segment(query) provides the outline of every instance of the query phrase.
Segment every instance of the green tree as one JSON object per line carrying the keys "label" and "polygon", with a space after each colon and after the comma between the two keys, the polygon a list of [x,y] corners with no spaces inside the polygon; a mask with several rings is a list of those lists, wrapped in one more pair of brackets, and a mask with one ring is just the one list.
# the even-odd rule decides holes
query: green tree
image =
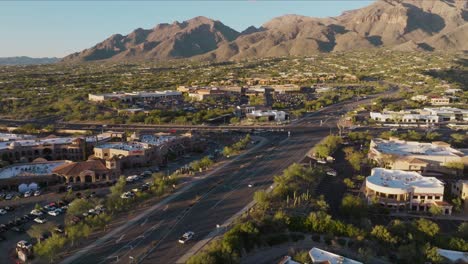
{"label": "green tree", "polygon": [[50,222],[46,222],[46,223],[39,225],[33,225],[27,230],[27,234],[31,237],[36,239],[38,242],[39,245],[43,236],[48,233],[53,229],[53,224]]}
{"label": "green tree", "polygon": [[429,208],[429,213],[434,216],[437,216],[442,214],[443,212],[442,208],[436,205],[434,205]]}
{"label": "green tree", "polygon": [[439,254],[436,247],[431,246],[428,242],[424,247],[425,255],[426,255],[426,259],[432,263],[442,263],[443,259]]}
{"label": "green tree", "polygon": [[387,229],[385,226],[379,225],[375,225],[371,232],[371,234],[372,236],[376,238],[376,239],[385,243],[394,244],[398,241],[391,235],[391,234]]}
{"label": "green tree", "polygon": [[435,223],[429,220],[422,218],[417,220],[416,219],[415,223],[417,230],[426,235],[430,237],[434,237],[439,231],[440,230],[439,226]]}
{"label": "green tree", "polygon": [[254,200],[259,208],[264,209],[268,208],[270,202],[270,198],[268,193],[267,192],[263,190],[259,190],[254,193]]}
{"label": "green tree", "polygon": [[351,179],[347,178],[346,177],[343,181],[343,182],[347,187],[347,188],[351,189],[355,188],[355,184],[354,183]]}
{"label": "green tree", "polygon": [[341,207],[341,212],[345,215],[351,218],[360,218],[364,217],[367,213],[367,206],[365,202],[360,198],[356,196],[350,195],[345,195],[342,200]]}
{"label": "green tree", "polygon": [[468,240],[468,222],[464,222],[460,224],[458,228],[458,233],[462,239]]}
{"label": "green tree", "polygon": [[53,263],[59,252],[61,252],[66,242],[66,238],[63,236],[55,234],[51,234],[53,235],[44,241],[46,242],[37,244],[34,247],[34,251],[36,255],[37,255],[41,258],[45,258],[46,259],[51,263]]}

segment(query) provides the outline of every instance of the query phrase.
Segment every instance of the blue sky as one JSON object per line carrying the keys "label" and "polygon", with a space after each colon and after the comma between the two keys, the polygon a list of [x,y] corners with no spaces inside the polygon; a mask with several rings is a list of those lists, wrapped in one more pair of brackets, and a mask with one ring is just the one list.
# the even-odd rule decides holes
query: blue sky
{"label": "blue sky", "polygon": [[374,1],[358,0],[329,1],[309,0],[298,1],[284,0],[267,1],[257,0],[242,0],[220,1],[216,0],[200,1],[183,1],[179,0],[165,1],[158,0],[148,1],[57,1],[0,1],[0,57],[15,56],[27,56],[38,57],[55,56],[60,57],[90,47],[115,33],[127,34],[138,27],[151,28],[160,23],[171,23],[176,20],[183,21],[200,15],[219,20],[228,26],[240,31],[251,25],[258,27],[272,18],[286,14],[295,14],[318,17],[336,16],[347,10],[355,9],[368,5]]}

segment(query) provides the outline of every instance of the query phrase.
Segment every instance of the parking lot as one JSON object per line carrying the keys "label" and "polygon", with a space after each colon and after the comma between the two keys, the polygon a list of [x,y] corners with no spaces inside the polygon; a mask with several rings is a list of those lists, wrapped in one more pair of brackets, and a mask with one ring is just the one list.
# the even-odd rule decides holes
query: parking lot
{"label": "parking lot", "polygon": [[[8,192],[4,192],[5,196],[9,194],[13,195],[12,199],[6,200],[4,199],[0,200],[0,209],[5,209],[0,212],[0,252],[13,258],[16,255],[15,248],[18,241],[25,240],[33,244],[37,242],[26,233],[34,225],[42,225],[33,220],[39,216],[30,213],[37,207],[41,207],[41,214],[39,217],[44,219],[50,225],[54,227],[60,226],[64,226],[66,206],[71,201],[76,198],[86,199],[96,197],[96,198],[105,197],[109,192],[109,186],[84,190],[74,186],[71,197],[65,199],[67,192],[44,192],[37,196],[25,197],[19,193]],[[144,171],[159,172],[169,174],[181,168],[186,166],[193,161],[207,155],[213,154],[213,150],[201,153],[186,155],[170,163],[167,167],[159,168],[156,166],[128,170],[123,173],[127,178],[131,175],[143,175]],[[131,191],[137,187],[143,191],[145,183],[151,181],[151,174],[146,173],[145,177],[141,176],[127,181],[126,191]],[[100,212],[95,208],[94,213]],[[62,207],[62,211],[56,210]],[[44,234],[46,239],[48,234]],[[49,213],[49,211],[57,213]]]}

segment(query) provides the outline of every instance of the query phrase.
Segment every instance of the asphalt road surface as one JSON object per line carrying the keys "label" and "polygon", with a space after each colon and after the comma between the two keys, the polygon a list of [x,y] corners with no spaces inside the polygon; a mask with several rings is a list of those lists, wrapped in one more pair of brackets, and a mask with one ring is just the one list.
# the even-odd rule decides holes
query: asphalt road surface
{"label": "asphalt road surface", "polygon": [[[63,263],[175,263],[182,256],[198,241],[203,239],[211,232],[216,229],[216,225],[223,223],[251,202],[255,191],[268,188],[272,183],[273,176],[278,174],[292,163],[299,162],[316,143],[335,129],[337,119],[348,110],[365,101],[358,101],[350,103],[341,103],[311,114],[291,124],[308,128],[306,130],[292,131],[289,137],[287,131],[267,136],[268,142],[223,167],[205,179],[197,182],[194,186],[183,192],[160,208],[154,210],[137,221],[132,222],[113,236],[96,244],[91,250],[79,253],[71,258],[65,259]],[[187,231],[195,231],[195,236],[192,241],[185,245],[178,243],[178,238]],[[254,183],[253,188],[248,187],[249,183]]]}

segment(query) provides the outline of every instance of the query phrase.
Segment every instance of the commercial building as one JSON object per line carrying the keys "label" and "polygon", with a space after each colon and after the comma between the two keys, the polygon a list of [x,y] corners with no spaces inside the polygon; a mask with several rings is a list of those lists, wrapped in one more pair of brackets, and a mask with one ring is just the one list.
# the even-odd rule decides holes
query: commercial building
{"label": "commercial building", "polygon": [[440,107],[438,108],[429,108],[409,110],[393,111],[374,112],[370,112],[370,116],[373,120],[381,122],[391,122],[414,123],[435,123],[452,121],[459,122],[468,121],[468,110],[449,107]]}
{"label": "commercial building", "polygon": [[468,212],[468,180],[459,180],[451,184],[451,191],[452,195],[461,199],[463,203],[463,210],[466,212]]}
{"label": "commercial building", "polygon": [[412,96],[411,99],[412,101],[423,102],[427,101],[428,99],[429,98],[425,95],[414,95],[416,96]]}
{"label": "commercial building", "polygon": [[425,177],[418,173],[399,170],[391,170],[383,168],[373,168],[371,174],[366,178],[365,185],[365,194],[369,202],[376,202],[391,208],[404,209],[408,209],[416,211],[428,211],[431,206],[437,206],[441,208],[443,213],[449,215],[453,209],[451,205],[443,201],[444,189],[444,183],[434,177]]}
{"label": "commercial building", "polygon": [[165,91],[152,91],[154,92],[149,91],[129,92],[117,92],[101,94],[88,94],[88,98],[90,101],[97,102],[101,103],[107,101],[118,101],[131,103],[139,101],[144,101],[149,102],[167,98],[181,97],[182,93],[178,91],[167,90]]}
{"label": "commercial building", "polygon": [[26,163],[11,165],[0,169],[0,189],[16,190],[22,192],[29,190],[36,189],[40,185],[48,185],[61,182],[60,178],[54,175],[53,170],[59,166],[72,162],[64,160],[52,161],[47,161],[41,158],[39,158],[30,163]]}
{"label": "commercial building", "polygon": [[87,156],[91,153],[95,144],[99,142],[105,142],[117,137],[121,137],[121,133],[111,132],[106,132],[95,136],[79,137],[59,137],[51,136],[39,139],[23,139],[12,141],[0,142],[0,156],[3,160],[11,162],[30,162],[38,158],[43,158],[47,160],[86,160]]}
{"label": "commercial building", "polygon": [[288,119],[288,117],[287,113],[283,111],[271,110],[254,110],[246,114],[246,115],[248,119],[257,120],[265,117],[266,121],[275,121],[279,122],[284,121]]}
{"label": "commercial building", "polygon": [[53,174],[61,177],[62,181],[66,183],[74,183],[79,184],[84,183],[107,182],[115,180],[120,174],[119,160],[116,158],[111,158],[107,160],[97,159],[93,159],[85,161],[77,162],[73,162],[67,163],[57,167],[52,170]]}
{"label": "commercial building", "polygon": [[444,142],[438,141],[430,143],[424,143],[412,141],[406,141],[395,138],[391,138],[387,140],[379,138],[375,138],[371,140],[369,153],[368,154],[369,159],[373,160],[381,166],[397,170],[414,171],[419,172],[424,174],[430,172],[450,173],[451,169],[446,168],[445,165],[452,163],[459,163],[468,164],[468,156],[464,153],[451,147],[450,144]]}
{"label": "commercial building", "polygon": [[309,255],[312,261],[312,263],[317,264],[325,264],[323,263],[332,264],[361,264],[363,263],[349,258],[344,257],[334,253],[327,251],[314,247],[309,251]]}
{"label": "commercial building", "polygon": [[21,140],[33,139],[37,138],[36,137],[32,135],[20,134],[4,133],[0,133],[0,142],[5,142]]}
{"label": "commercial building", "polygon": [[437,253],[443,258],[445,262],[442,263],[445,263],[464,264],[468,263],[468,253],[466,252],[449,250],[437,248]]}
{"label": "commercial building", "polygon": [[152,165],[158,165],[166,163],[169,155],[179,156],[191,149],[191,136],[187,134],[182,136],[156,135],[144,135],[138,136],[135,132],[128,142],[110,142],[97,145],[94,149],[94,157],[105,160],[115,157],[119,158],[120,164],[123,169],[128,168]]}
{"label": "commercial building", "polygon": [[437,106],[444,105],[449,105],[451,101],[450,98],[446,97],[434,97],[436,98],[431,98],[430,102],[432,106],[433,105]]}
{"label": "commercial building", "polygon": [[193,99],[199,101],[201,101],[210,98],[216,98],[227,97],[231,95],[231,93],[227,91],[219,90],[217,88],[213,88],[211,89],[198,89],[188,92],[188,96]]}

